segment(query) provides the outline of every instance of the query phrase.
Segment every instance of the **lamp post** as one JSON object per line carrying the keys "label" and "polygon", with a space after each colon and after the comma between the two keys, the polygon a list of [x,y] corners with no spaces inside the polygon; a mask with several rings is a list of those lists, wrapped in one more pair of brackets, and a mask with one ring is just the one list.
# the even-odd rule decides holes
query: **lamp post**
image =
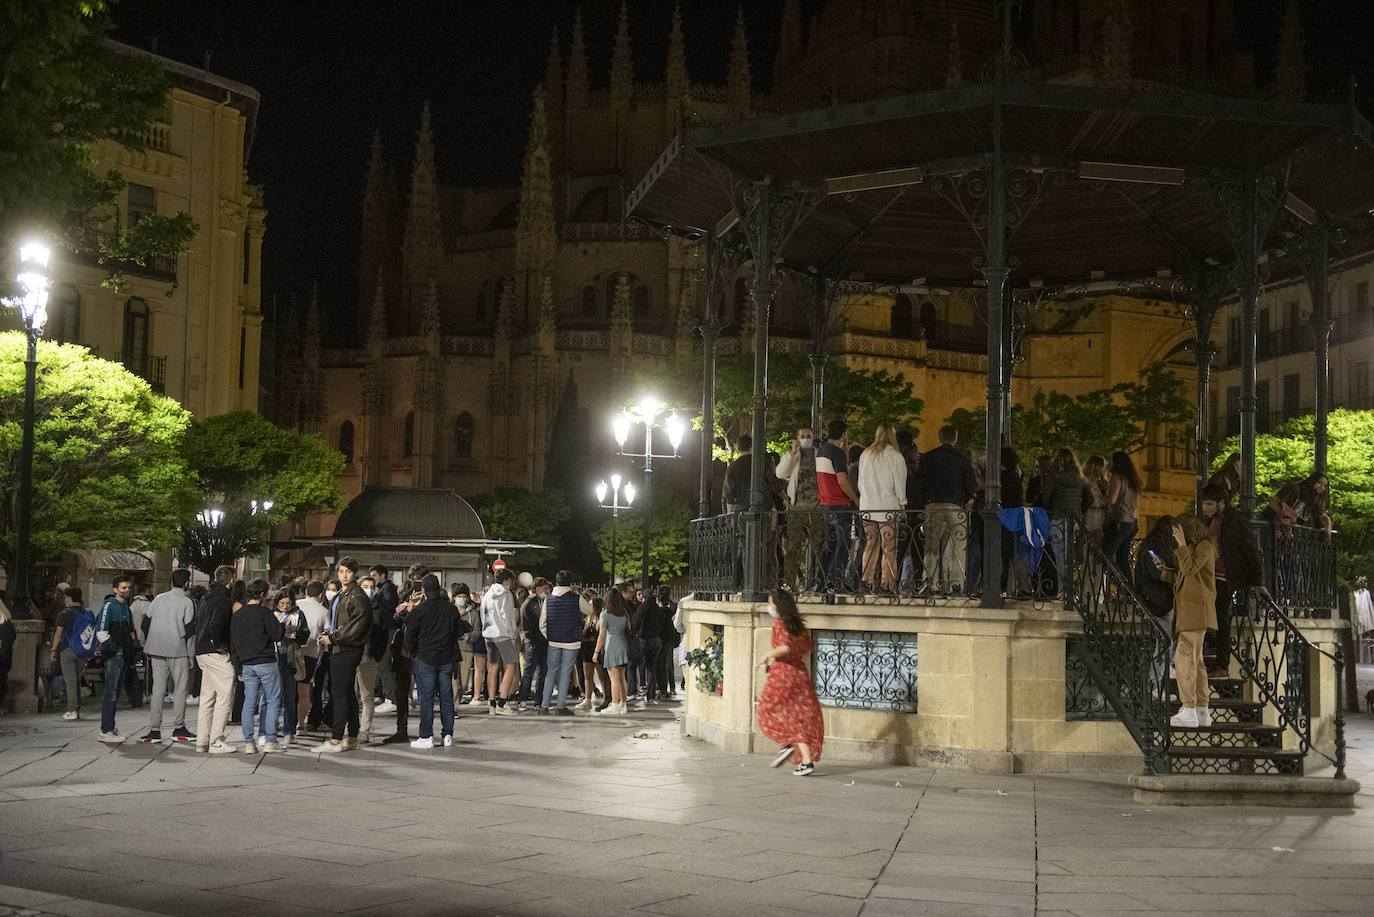
{"label": "lamp post", "polygon": [[[619,448],[619,454],[624,457],[642,460],[644,464],[643,500],[644,514],[642,551],[641,583],[647,596],[649,588],[650,528],[652,508],[651,497],[651,479],[654,459],[674,459],[680,456],[678,451],[685,432],[684,420],[674,411],[661,424],[666,430],[672,450],[672,454],[654,454],[653,449],[653,428],[657,426],[662,407],[656,398],[649,396],[641,399],[635,412],[618,414],[613,422],[613,432]],[[645,431],[643,452],[627,452],[625,448],[632,426],[637,423],[643,423]]]}
{"label": "lamp post", "polygon": [[[612,537],[610,573],[611,585],[616,585],[615,572],[617,553],[617,523],[619,512],[622,507],[620,496],[622,489],[622,478],[620,474],[614,473],[609,476],[610,486],[608,490],[606,481],[599,482],[594,488],[600,508],[612,510]],[[634,500],[635,489],[632,483],[625,482],[623,486],[625,508],[629,508]],[[609,505],[605,502],[609,490],[612,501]]]}
{"label": "lamp post", "polygon": [[37,343],[46,324],[49,279],[46,273],[51,251],[45,243],[30,240],[20,246],[19,271],[16,277],[22,296],[11,303],[20,309],[27,341],[21,452],[17,498],[16,547],[13,569],[9,578],[8,595],[13,616],[22,619],[31,617],[28,588],[29,580],[32,495],[32,471],[34,447],[34,424],[37,354]]}

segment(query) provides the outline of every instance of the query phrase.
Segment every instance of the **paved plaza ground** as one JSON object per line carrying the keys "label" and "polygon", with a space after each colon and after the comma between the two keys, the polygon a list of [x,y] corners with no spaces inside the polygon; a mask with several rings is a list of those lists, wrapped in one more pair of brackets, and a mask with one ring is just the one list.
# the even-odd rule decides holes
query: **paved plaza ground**
{"label": "paved plaza ground", "polygon": [[[678,733],[676,705],[626,717],[462,717],[455,747],[420,753],[398,745],[320,757],[297,747],[282,755],[201,756],[187,746],[101,745],[93,718],[68,723],[49,715],[0,718],[0,914],[228,914],[579,915],[583,917],[801,914],[834,917],[935,914],[1277,913],[1374,912],[1374,722],[1361,713],[1350,723],[1351,774],[1366,787],[1355,812],[1250,808],[1202,809],[1151,807],[1135,803],[1124,779],[977,775],[946,769],[865,766],[824,760],[812,778],[767,768],[768,757],[730,755]],[[147,711],[120,711],[121,731],[140,735]]]}

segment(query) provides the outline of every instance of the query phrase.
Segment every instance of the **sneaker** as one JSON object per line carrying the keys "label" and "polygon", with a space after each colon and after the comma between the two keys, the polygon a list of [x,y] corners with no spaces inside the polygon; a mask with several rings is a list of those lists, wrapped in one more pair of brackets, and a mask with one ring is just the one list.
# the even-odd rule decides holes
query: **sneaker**
{"label": "sneaker", "polygon": [[517,711],[509,705],[504,705],[491,708],[494,715],[509,716],[517,715]]}
{"label": "sneaker", "polygon": [[159,730],[151,730],[140,740],[144,743],[161,743],[161,734]]}
{"label": "sneaker", "polygon": [[236,747],[222,740],[214,743],[208,746],[208,754],[215,755],[232,754],[237,751]]}
{"label": "sneaker", "polygon": [[782,748],[770,764],[770,767],[777,768],[790,758],[793,752],[793,746],[789,744]]}
{"label": "sneaker", "polygon": [[592,706],[592,701],[590,697],[585,697],[575,706],[579,709],[590,709]]}
{"label": "sneaker", "polygon": [[344,746],[345,750],[357,750],[360,746],[360,739],[356,736],[346,737],[344,741]]}
{"label": "sneaker", "polygon": [[267,742],[266,737],[262,736],[257,736],[255,740],[257,746],[260,750]]}
{"label": "sneaker", "polygon": [[425,750],[434,748],[433,737],[421,737],[410,742],[410,747],[414,749]]}
{"label": "sneaker", "polygon": [[79,715],[77,711],[67,711],[62,716],[63,721],[73,721],[79,719]]}
{"label": "sneaker", "polygon": [[196,706],[199,704],[199,700],[198,696],[189,696],[186,701],[188,706]]}
{"label": "sneaker", "polygon": [[375,706],[374,711],[374,715],[382,715],[396,712],[396,704],[389,700]]}
{"label": "sneaker", "polygon": [[1207,706],[1193,708],[1200,728],[1207,728],[1213,726],[1213,719]]}
{"label": "sneaker", "polygon": [[548,707],[538,706],[533,708],[536,715],[545,716],[550,714],[550,711]]}
{"label": "sneaker", "polygon": [[256,742],[250,742],[245,742],[242,747],[242,753],[251,755],[252,754],[257,754],[260,749]]}
{"label": "sneaker", "polygon": [[1199,722],[1195,708],[1182,707],[1170,720],[1170,726],[1174,728],[1198,728]]}
{"label": "sneaker", "polygon": [[122,744],[124,738],[115,729],[108,732],[100,732],[99,741],[109,744]]}
{"label": "sneaker", "polygon": [[172,734],[172,739],[176,742],[194,742],[196,738],[195,734],[191,733],[188,729],[183,726],[175,729]]}
{"label": "sneaker", "polygon": [[522,712],[526,711],[529,707],[525,701],[520,701],[515,704],[517,711]]}
{"label": "sneaker", "polygon": [[284,749],[290,746],[294,743],[295,739],[294,735],[287,734],[282,736],[279,741],[279,743]]}
{"label": "sneaker", "polygon": [[360,731],[360,732],[354,744],[354,747],[371,744],[371,736],[370,731]]}
{"label": "sneaker", "polygon": [[443,735],[443,747],[452,747],[453,743],[453,737],[450,733],[449,735]]}
{"label": "sneaker", "polygon": [[559,707],[554,710],[554,715],[567,717],[575,715],[572,709],[565,707]]}
{"label": "sneaker", "polygon": [[319,745],[315,746],[309,750],[313,753],[340,753],[346,750],[342,741],[336,743],[327,739]]}
{"label": "sneaker", "polygon": [[803,763],[795,768],[792,772],[793,777],[794,776],[802,777],[812,775],[814,772],[814,763]]}
{"label": "sneaker", "polygon": [[260,747],[260,751],[264,753],[280,753],[286,751],[285,747],[274,741],[268,741]]}
{"label": "sneaker", "polygon": [[404,732],[399,732],[382,740],[381,744],[386,745],[408,743],[412,741],[408,734]]}

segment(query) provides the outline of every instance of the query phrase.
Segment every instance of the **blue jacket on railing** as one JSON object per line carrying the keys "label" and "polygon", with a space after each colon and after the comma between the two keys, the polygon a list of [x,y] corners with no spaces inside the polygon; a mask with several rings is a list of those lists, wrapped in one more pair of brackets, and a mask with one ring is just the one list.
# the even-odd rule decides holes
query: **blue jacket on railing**
{"label": "blue jacket on railing", "polygon": [[1003,527],[1009,531],[1018,534],[1017,545],[1017,555],[1027,559],[1028,569],[1032,571],[1037,570],[1050,534],[1050,521],[1047,511],[1040,507],[1022,507],[999,510],[999,518]]}
{"label": "blue jacket on railing", "polygon": [[582,597],[568,586],[558,586],[544,602],[544,631],[550,644],[562,643],[566,644],[581,643],[583,627]]}

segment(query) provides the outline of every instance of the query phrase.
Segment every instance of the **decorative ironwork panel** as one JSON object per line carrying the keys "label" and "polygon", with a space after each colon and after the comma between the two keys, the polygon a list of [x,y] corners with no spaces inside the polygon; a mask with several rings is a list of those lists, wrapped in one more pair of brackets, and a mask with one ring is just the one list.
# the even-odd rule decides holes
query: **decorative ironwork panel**
{"label": "decorative ironwork panel", "polygon": [[915,634],[883,632],[817,630],[812,633],[815,639],[815,686],[821,705],[835,707],[913,713],[917,711],[918,640]]}
{"label": "decorative ironwork panel", "polygon": [[689,583],[693,593],[700,595],[730,595],[740,591],[742,579],[742,527],[735,515],[721,515],[692,520],[689,525],[688,540],[689,564]]}
{"label": "decorative ironwork panel", "polygon": [[1115,721],[1120,719],[1102,691],[1094,682],[1085,662],[1085,651],[1082,637],[1070,636],[1065,639],[1066,654],[1065,667],[1065,720]]}
{"label": "decorative ironwork panel", "polygon": [[1296,617],[1330,618],[1336,606],[1336,559],[1339,549],[1339,535],[1300,525],[1286,526],[1255,519],[1250,525],[1263,554],[1266,585],[1275,601],[1288,615]]}

